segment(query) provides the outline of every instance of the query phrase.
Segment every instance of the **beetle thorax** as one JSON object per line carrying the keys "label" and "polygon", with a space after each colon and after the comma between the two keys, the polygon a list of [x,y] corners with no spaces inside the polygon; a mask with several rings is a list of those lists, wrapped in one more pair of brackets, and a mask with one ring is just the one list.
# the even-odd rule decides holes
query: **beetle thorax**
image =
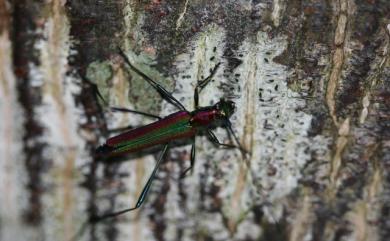
{"label": "beetle thorax", "polygon": [[211,109],[208,109],[196,111],[190,121],[192,125],[200,127],[207,127],[211,126],[216,125],[216,120],[217,122],[220,118],[219,119],[220,114],[218,110],[213,108],[209,108]]}

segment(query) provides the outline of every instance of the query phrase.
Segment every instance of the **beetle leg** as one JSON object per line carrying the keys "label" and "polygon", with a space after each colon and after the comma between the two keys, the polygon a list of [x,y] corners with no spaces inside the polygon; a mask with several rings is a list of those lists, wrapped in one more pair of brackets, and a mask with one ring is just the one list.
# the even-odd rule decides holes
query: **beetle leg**
{"label": "beetle leg", "polygon": [[183,172],[180,176],[180,178],[184,178],[188,172],[189,171],[191,170],[192,173],[195,161],[195,155],[196,151],[195,142],[195,137],[194,135],[193,142],[191,148],[191,149],[190,166],[191,167],[189,167],[184,171]]}
{"label": "beetle leg", "polygon": [[225,144],[220,142],[216,136],[211,130],[207,130],[207,133],[210,141],[217,145],[222,146],[229,148],[236,148],[240,149],[240,147],[235,145],[229,144]]}
{"label": "beetle leg", "polygon": [[217,70],[221,63],[218,63],[211,71],[210,75],[206,78],[204,80],[198,81],[194,91],[194,104],[195,110],[198,109],[199,105],[199,94],[204,87],[211,81],[215,74]]}
{"label": "beetle leg", "polygon": [[186,110],[184,106],[175,98],[162,86],[156,82],[148,76],[142,72],[133,65],[132,64],[126,55],[121,48],[119,48],[119,52],[129,67],[135,72],[139,75],[151,85],[162,97],[170,103],[177,107],[178,109],[182,110]]}
{"label": "beetle leg", "polygon": [[247,154],[250,154],[241,144],[239,140],[235,134],[233,129],[232,126],[232,125],[229,119],[226,120],[227,129],[228,133],[230,133],[233,137],[238,146],[239,150],[240,150],[242,155],[244,158],[247,157]]}
{"label": "beetle leg", "polygon": [[111,218],[133,210],[137,209],[142,205],[146,198],[152,183],[156,176],[156,174],[167,150],[169,145],[169,143],[165,145],[153,170],[138,199],[136,205],[132,208],[130,208],[119,211],[112,213],[106,214],[101,216],[93,217],[89,220],[92,222],[96,222],[100,221],[104,219]]}

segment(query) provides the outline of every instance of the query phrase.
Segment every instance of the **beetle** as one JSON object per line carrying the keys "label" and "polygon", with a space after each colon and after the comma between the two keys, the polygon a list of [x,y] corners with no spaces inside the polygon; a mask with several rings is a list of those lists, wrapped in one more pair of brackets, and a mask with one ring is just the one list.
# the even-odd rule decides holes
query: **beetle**
{"label": "beetle", "polygon": [[[195,138],[201,133],[206,133],[210,140],[217,145],[232,148],[238,148],[244,156],[247,152],[241,145],[231,126],[230,118],[236,110],[235,102],[221,98],[215,105],[202,107],[199,106],[199,94],[207,85],[211,81],[220,65],[220,62],[212,69],[210,75],[206,78],[197,82],[194,92],[194,111],[189,111],[174,97],[162,86],[146,75],[134,66],[127,57],[123,50],[119,48],[119,52],[121,56],[130,69],[139,75],[151,85],[161,96],[164,99],[180,110],[163,118],[159,116],[125,108],[120,108],[112,107],[111,109],[115,111],[120,111],[143,115],[158,119],[150,124],[129,130],[116,136],[107,139],[105,143],[96,149],[97,156],[112,157],[136,152],[158,145],[163,145],[163,147],[156,164],[134,207],[93,218],[98,220],[116,216],[139,208],[145,200],[149,190],[170,143],[179,139],[191,139],[192,144],[191,148],[190,165],[181,175],[182,178],[193,168],[195,160]],[[234,139],[237,145],[221,143],[212,130],[218,127],[225,127]]]}

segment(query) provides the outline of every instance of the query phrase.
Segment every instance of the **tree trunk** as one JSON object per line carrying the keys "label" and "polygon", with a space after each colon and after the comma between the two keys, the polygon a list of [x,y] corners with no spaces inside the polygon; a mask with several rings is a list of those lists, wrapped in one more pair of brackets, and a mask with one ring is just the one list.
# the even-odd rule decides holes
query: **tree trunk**
{"label": "tree trunk", "polygon": [[[390,2],[386,0],[355,1],[351,0],[323,1],[274,0],[238,1],[150,1],[128,0],[106,1],[66,1],[0,0],[0,227],[0,240],[291,240],[321,240],[386,241],[390,235]],[[111,112],[108,106],[119,106],[163,116],[177,111],[139,76],[128,68],[119,53],[118,47],[122,49],[135,66],[167,89],[189,109],[193,109],[193,94],[195,83],[207,76],[217,63],[221,65],[212,81],[200,94],[200,106],[212,105],[222,98],[235,101],[237,109],[232,119],[233,128],[249,155],[244,156],[238,150],[218,148],[201,135],[196,140],[196,160],[193,173],[180,180],[180,175],[190,164],[191,145],[173,145],[166,156],[143,206],[138,210],[96,223],[89,221],[94,217],[134,206],[156,162],[158,150],[115,158],[99,158],[94,150],[120,127],[144,125],[154,120],[134,114]],[[215,132],[221,142],[228,143],[233,139],[221,128]],[[96,86],[104,100],[97,95]]]}

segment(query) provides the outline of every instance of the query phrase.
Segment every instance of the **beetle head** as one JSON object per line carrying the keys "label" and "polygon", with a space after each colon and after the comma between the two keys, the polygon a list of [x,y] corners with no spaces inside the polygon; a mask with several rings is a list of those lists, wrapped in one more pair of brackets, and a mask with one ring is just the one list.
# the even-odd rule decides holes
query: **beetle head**
{"label": "beetle head", "polygon": [[215,106],[221,116],[228,119],[232,116],[235,111],[236,107],[234,102],[229,100],[224,100],[222,97],[219,102],[215,104]]}

